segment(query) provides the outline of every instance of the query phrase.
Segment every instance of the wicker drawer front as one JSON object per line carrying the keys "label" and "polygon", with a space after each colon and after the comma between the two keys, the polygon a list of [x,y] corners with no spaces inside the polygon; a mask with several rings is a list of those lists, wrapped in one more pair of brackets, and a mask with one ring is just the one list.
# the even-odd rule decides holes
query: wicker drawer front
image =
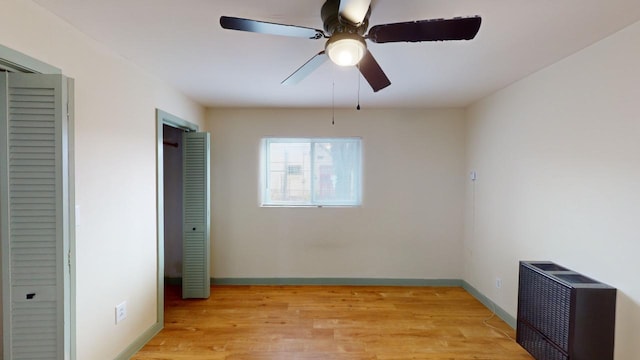
{"label": "wicker drawer front", "polygon": [[523,267],[520,273],[520,299],[518,319],[525,322],[538,329],[559,347],[568,353],[569,333],[571,309],[571,289],[559,283],[537,273],[533,270]]}
{"label": "wicker drawer front", "polygon": [[536,360],[569,360],[568,356],[567,356],[552,345],[536,331],[528,326],[523,324],[519,324],[519,342]]}

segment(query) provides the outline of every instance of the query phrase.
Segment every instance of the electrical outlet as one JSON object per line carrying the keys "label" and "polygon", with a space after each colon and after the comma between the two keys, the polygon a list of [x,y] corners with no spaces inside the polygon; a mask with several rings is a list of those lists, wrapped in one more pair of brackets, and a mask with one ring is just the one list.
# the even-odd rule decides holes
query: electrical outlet
{"label": "electrical outlet", "polygon": [[126,319],[127,315],[127,310],[126,305],[127,305],[126,301],[123,301],[123,302],[117,305],[115,309],[115,320],[116,324]]}
{"label": "electrical outlet", "polygon": [[498,278],[495,279],[495,285],[497,289],[501,289],[502,287],[502,279],[498,277]]}

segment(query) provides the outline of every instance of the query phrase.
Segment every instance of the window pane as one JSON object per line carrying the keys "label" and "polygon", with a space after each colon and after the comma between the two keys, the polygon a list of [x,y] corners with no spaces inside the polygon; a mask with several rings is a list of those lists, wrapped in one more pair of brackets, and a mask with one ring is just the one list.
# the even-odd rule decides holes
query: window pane
{"label": "window pane", "polygon": [[324,142],[315,142],[314,147],[314,193],[315,201],[320,204],[354,204],[358,202],[359,194],[359,180],[360,147],[358,141],[350,140],[342,141],[335,140]]}
{"label": "window pane", "polygon": [[310,145],[308,142],[304,143],[287,143],[269,142],[268,174],[269,194],[269,199],[274,202],[304,202],[308,203],[311,199],[310,192]]}
{"label": "window pane", "polygon": [[356,138],[309,139],[290,138],[265,138],[263,142],[264,163],[262,177],[266,183],[263,187],[263,205],[298,206],[329,205],[360,205],[361,179],[361,140]]}

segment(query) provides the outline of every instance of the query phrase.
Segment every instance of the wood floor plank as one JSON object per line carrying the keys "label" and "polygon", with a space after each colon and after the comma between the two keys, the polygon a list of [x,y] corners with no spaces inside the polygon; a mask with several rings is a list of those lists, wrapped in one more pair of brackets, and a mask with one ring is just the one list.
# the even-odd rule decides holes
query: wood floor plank
{"label": "wood floor plank", "polygon": [[292,286],[214,286],[209,300],[181,300],[178,287],[166,286],[165,328],[134,356],[132,360],[180,360],[184,359],[233,360],[293,359],[308,360],[398,360],[403,359],[458,360],[532,360],[531,356],[514,341],[515,333],[509,326],[496,317],[489,319],[491,312],[460,287]]}

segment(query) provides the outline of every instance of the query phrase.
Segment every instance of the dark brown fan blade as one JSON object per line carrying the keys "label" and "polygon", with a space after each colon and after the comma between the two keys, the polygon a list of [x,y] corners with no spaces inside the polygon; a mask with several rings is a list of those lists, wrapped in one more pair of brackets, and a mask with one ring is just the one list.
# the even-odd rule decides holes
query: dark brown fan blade
{"label": "dark brown fan blade", "polygon": [[328,55],[323,51],[321,51],[299,68],[292,74],[283,81],[282,80],[282,84],[287,85],[291,85],[299,83],[302,80],[307,77],[310,73],[314,71],[328,59]]}
{"label": "dark brown fan blade", "polygon": [[469,40],[474,38],[478,32],[481,24],[481,18],[477,16],[475,17],[446,19],[424,20],[418,21],[378,25],[373,27],[369,30],[368,39],[376,43],[397,42],[445,41],[448,40]]}
{"label": "dark brown fan blade", "polygon": [[235,30],[275,35],[313,39],[319,39],[325,37],[324,31],[311,28],[266,22],[248,19],[223,16],[220,19],[221,26],[226,29]]}
{"label": "dark brown fan blade", "polygon": [[367,81],[375,92],[385,88],[391,84],[390,80],[388,78],[382,69],[369,50],[368,49],[364,56],[358,65],[359,70],[363,76]]}

